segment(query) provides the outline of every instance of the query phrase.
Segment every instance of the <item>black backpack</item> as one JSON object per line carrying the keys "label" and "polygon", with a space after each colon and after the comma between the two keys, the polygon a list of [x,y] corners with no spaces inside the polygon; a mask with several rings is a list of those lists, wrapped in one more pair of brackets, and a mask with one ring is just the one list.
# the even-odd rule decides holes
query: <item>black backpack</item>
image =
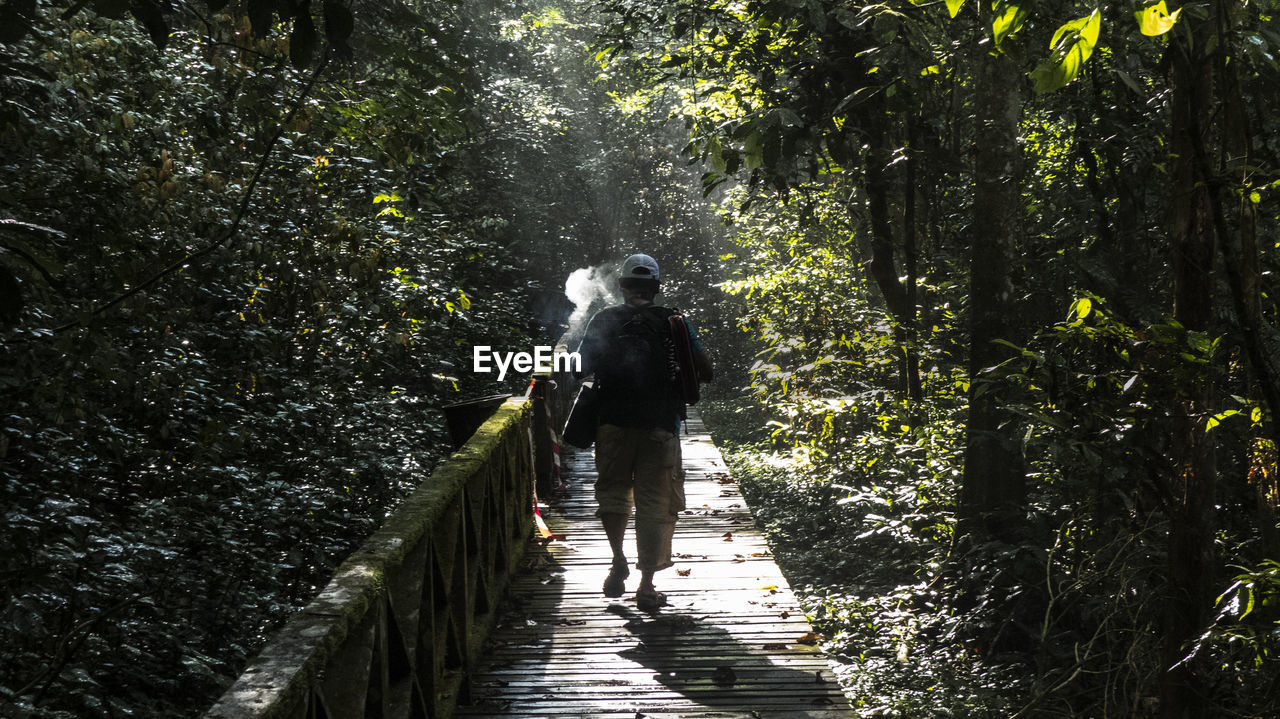
{"label": "black backpack", "polygon": [[600,389],[613,397],[642,401],[666,399],[678,395],[674,361],[674,350],[668,318],[674,311],[663,307],[648,306],[643,308],[631,308],[631,314],[621,319],[614,333],[608,338],[606,359],[596,371]]}

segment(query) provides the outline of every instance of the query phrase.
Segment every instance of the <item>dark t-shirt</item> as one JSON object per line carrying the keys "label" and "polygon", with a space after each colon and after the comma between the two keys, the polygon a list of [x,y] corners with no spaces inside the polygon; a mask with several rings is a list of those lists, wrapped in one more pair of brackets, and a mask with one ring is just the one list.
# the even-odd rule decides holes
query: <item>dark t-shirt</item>
{"label": "dark t-shirt", "polygon": [[[665,381],[651,382],[643,392],[620,388],[616,382],[611,384],[610,379],[619,367],[631,366],[636,363],[618,354],[630,346],[630,351],[635,352],[636,343],[626,343],[619,341],[626,323],[638,312],[645,312],[658,319],[663,327],[672,310],[654,305],[639,307],[622,304],[601,310],[589,322],[578,350],[582,358],[584,372],[595,374],[598,397],[598,415],[600,424],[611,424],[624,427],[660,428],[676,432],[678,420],[685,418],[685,406],[678,387],[668,376]],[[666,362],[664,356],[655,361]]]}

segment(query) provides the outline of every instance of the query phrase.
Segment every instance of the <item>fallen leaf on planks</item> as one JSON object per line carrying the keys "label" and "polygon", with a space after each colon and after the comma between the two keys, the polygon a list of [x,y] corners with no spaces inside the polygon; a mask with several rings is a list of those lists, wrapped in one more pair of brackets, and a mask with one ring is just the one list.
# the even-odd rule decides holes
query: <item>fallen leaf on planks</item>
{"label": "fallen leaf on planks", "polygon": [[712,674],[712,682],[720,686],[731,686],[736,683],[737,678],[736,673],[731,666],[717,666]]}

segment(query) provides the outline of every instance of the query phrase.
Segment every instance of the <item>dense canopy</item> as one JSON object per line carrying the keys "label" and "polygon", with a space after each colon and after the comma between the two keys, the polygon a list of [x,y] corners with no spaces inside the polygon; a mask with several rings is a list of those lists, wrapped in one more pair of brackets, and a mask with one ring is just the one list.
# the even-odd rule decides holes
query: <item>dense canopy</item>
{"label": "dense canopy", "polygon": [[1280,410],[1280,30],[1277,0],[1175,2],[726,0],[6,0],[0,6],[0,591],[0,715],[30,717],[199,716],[269,636],[449,448],[442,405],[498,392],[522,393],[529,377],[473,372],[473,347],[527,348],[559,337],[576,302],[598,295],[568,277],[604,279],[625,255],[642,250],[663,263],[665,302],[682,308],[700,329],[719,372],[701,408],[862,716],[1181,717],[1274,716],[1280,709],[1280,480],[1276,412]]}

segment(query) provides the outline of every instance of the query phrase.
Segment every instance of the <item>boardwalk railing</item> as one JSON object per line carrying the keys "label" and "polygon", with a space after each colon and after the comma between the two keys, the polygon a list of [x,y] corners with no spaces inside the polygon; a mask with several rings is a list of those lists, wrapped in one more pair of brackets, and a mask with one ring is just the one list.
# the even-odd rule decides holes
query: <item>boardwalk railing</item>
{"label": "boardwalk railing", "polygon": [[[549,496],[557,484],[559,467],[559,434],[571,408],[577,391],[578,382],[572,373],[554,367],[533,374],[530,396],[534,404],[535,423],[534,434],[536,485],[538,496],[544,498]],[[567,353],[569,349],[569,334],[559,339],[554,349],[555,354]]]}
{"label": "boardwalk railing", "polygon": [[450,715],[456,702],[467,690],[465,675],[477,658],[502,592],[531,532],[535,434],[545,433],[546,417],[536,417],[530,399],[509,399],[467,443],[415,490],[371,537],[340,566],[331,582],[308,606],[290,618],[248,668],[208,712],[205,719],[350,719],[359,717],[441,719]]}

